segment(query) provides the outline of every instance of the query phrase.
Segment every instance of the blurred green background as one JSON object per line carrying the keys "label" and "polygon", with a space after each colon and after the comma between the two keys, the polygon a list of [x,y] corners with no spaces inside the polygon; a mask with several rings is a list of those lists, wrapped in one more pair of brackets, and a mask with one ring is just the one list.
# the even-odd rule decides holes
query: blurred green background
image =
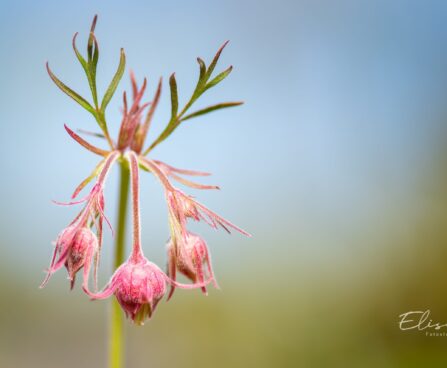
{"label": "blurred green background", "polygon": [[[77,212],[77,208],[58,208],[50,199],[65,200],[96,163],[96,158],[70,141],[63,128],[65,122],[73,128],[94,129],[93,119],[53,86],[43,67],[47,59],[56,75],[87,97],[88,86],[71,49],[71,36],[78,30],[84,43],[92,17],[99,13],[97,36],[100,42],[99,87],[102,91],[117,67],[120,46],[126,48],[127,64],[140,79],[147,75],[151,95],[158,77],[176,73],[182,103],[192,90],[198,72],[195,57],[210,59],[223,40],[231,39],[216,70],[235,65],[231,77],[205,96],[200,106],[226,100],[244,100],[247,104],[189,122],[153,152],[153,156],[175,166],[214,172],[208,181],[222,186],[220,193],[192,192],[205,204],[255,235],[250,239],[213,231],[197,224],[192,228],[207,238],[221,290],[204,297],[197,291],[178,291],[172,301],[160,304],[154,318],[141,328],[126,324],[128,367],[424,367],[446,365],[446,337],[427,337],[423,331],[399,331],[399,315],[409,311],[430,309],[432,320],[447,323],[447,148],[447,4],[441,1],[210,1],[156,1],[103,2],[7,1],[0,2],[0,98],[1,215],[0,235],[0,367],[105,367],[108,301],[91,302],[77,289],[70,293],[64,270],[56,274],[44,290],[38,289],[51,255],[51,241]],[[143,177],[142,209],[145,255],[164,268],[168,230],[162,192],[152,177]],[[169,116],[169,99],[166,85],[155,117],[153,139],[162,128]],[[101,285],[111,274],[112,239],[108,231],[103,251]],[[107,214],[115,221],[117,171],[113,172],[107,187]],[[120,99],[115,97],[110,105],[108,119],[114,134],[118,128]],[[117,92],[130,88],[127,77]]]}

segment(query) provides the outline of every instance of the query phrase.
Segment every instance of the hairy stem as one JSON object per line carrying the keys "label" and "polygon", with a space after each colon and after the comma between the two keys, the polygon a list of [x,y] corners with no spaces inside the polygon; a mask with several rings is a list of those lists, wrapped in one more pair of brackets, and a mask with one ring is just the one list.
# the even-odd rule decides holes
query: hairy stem
{"label": "hairy stem", "polygon": [[[116,233],[116,243],[114,265],[114,269],[118,268],[124,261],[125,239],[126,222],[129,194],[129,179],[130,175],[128,166],[126,160],[121,161],[120,174],[119,204],[118,211],[118,221]],[[124,359],[123,358],[124,343],[123,328],[123,317],[121,309],[115,297],[112,301],[112,307],[110,323],[109,350],[109,368],[122,368]]]}
{"label": "hairy stem", "polygon": [[127,154],[129,162],[131,176],[132,198],[133,220],[133,243],[132,256],[133,260],[138,261],[143,255],[141,245],[141,235],[140,220],[139,197],[139,174],[138,159],[134,151]]}

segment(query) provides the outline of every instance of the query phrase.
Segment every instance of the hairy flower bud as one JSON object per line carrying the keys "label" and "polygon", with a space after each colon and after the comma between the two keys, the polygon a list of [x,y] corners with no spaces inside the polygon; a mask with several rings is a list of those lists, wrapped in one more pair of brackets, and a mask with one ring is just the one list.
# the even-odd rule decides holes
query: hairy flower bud
{"label": "hairy flower bud", "polygon": [[114,294],[125,313],[127,317],[130,317],[137,325],[143,325],[145,320],[150,318],[155,310],[158,303],[166,292],[166,276],[160,268],[143,257],[137,260],[130,259],[120,266],[115,272],[110,281],[102,292],[95,294],[85,290],[93,299],[104,299]]}
{"label": "hairy flower bud", "polygon": [[98,251],[98,241],[96,235],[92,232],[90,228],[82,227],[76,233],[73,239],[66,258],[65,265],[67,269],[71,283],[71,288],[73,288],[75,280],[76,274],[85,264],[91,260],[91,255]]}
{"label": "hairy flower bud", "polygon": [[94,299],[105,299],[114,294],[125,313],[127,317],[130,317],[135,324],[141,325],[153,315],[158,303],[162,298],[166,292],[166,283],[185,289],[193,289],[205,286],[210,280],[201,283],[187,284],[178,283],[171,279],[155,264],[146,259],[141,253],[136,257],[132,256],[116,270],[111,279],[102,292],[97,293],[93,293],[89,291],[85,284],[83,287],[85,292]]}
{"label": "hairy flower bud", "polygon": [[136,324],[142,325],[146,319],[150,318],[160,300],[164,295],[166,291],[166,284],[163,272],[157,266],[150,262],[144,262],[135,264],[131,263],[126,263],[120,272],[115,293],[116,298],[124,310],[127,316],[131,318]]}
{"label": "hairy flower bud", "polygon": [[[85,278],[88,276],[93,256],[98,250],[98,241],[96,235],[87,226],[70,225],[61,232],[56,241],[55,248],[53,254],[52,260],[45,279],[40,286],[44,287],[53,273],[60,269],[64,264],[67,269],[71,283],[71,288],[73,288],[76,274],[83,266],[85,266],[84,275],[84,282],[86,282]],[[56,261],[57,255],[59,257]]]}
{"label": "hairy flower bud", "polygon": [[[205,278],[208,282],[212,281],[216,288],[218,287],[214,275],[207,245],[203,238],[195,234],[188,232],[185,240],[175,244],[171,239],[168,244],[168,276],[175,280],[176,278],[176,270],[177,270],[195,283],[205,283]],[[175,285],[172,285],[169,297],[171,297],[175,289]],[[206,286],[202,286],[203,293],[206,294]]]}

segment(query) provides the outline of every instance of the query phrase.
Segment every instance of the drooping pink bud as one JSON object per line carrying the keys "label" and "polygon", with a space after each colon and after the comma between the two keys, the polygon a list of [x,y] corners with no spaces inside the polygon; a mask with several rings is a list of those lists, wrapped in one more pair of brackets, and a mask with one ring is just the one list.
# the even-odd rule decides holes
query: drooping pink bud
{"label": "drooping pink bud", "polygon": [[180,288],[191,289],[205,286],[210,281],[188,285],[178,283],[170,279],[158,266],[151,262],[142,255],[136,258],[132,256],[116,270],[111,279],[102,292],[92,294],[84,284],[84,291],[94,299],[105,299],[114,294],[125,313],[128,318],[129,316],[136,325],[143,325],[146,320],[151,318],[156,308],[158,303],[166,293],[166,282]]}
{"label": "drooping pink bud", "polygon": [[60,269],[62,266],[66,266],[71,284],[71,288],[73,288],[76,274],[82,267],[85,267],[84,272],[84,284],[89,273],[93,256],[98,250],[98,241],[96,235],[87,226],[70,225],[61,232],[56,241],[55,247],[51,263],[46,276],[40,287],[44,287],[53,273]]}
{"label": "drooping pink bud", "polygon": [[[203,293],[207,295],[206,284],[212,281],[215,287],[218,288],[213,272],[208,248],[203,238],[195,234],[188,232],[182,241],[176,243],[171,239],[168,243],[168,276],[175,281],[176,279],[176,269],[194,283],[200,283],[205,284],[202,288]],[[171,297],[175,289],[175,285],[171,285],[170,293],[168,298]],[[206,278],[208,282],[204,282]]]}
{"label": "drooping pink bud", "polygon": [[138,260],[131,258],[120,266],[115,272],[110,281],[101,293],[92,293],[87,289],[83,290],[94,299],[104,299],[114,294],[125,313],[126,317],[130,317],[134,323],[140,325],[144,324],[145,320],[150,318],[155,310],[158,303],[164,295],[166,291],[166,276],[160,268],[143,257]]}
{"label": "drooping pink bud", "polygon": [[91,230],[91,228],[83,227],[78,230],[73,239],[72,244],[68,252],[65,264],[65,266],[67,269],[71,283],[71,288],[73,288],[75,281],[76,274],[81,268],[85,266],[89,268],[92,257],[98,250],[98,240],[95,234]]}
{"label": "drooping pink bud", "polygon": [[142,325],[146,319],[150,318],[155,310],[158,303],[164,295],[166,291],[166,284],[163,272],[157,266],[150,262],[140,264],[129,264],[128,267],[124,267],[120,275],[120,281],[115,292],[116,298],[126,313],[137,325]]}
{"label": "drooping pink bud", "polygon": [[[73,287],[75,279],[75,275],[84,265],[84,284],[88,284],[89,273],[93,256],[95,257],[94,274],[95,288],[97,284],[97,272],[100,256],[100,249],[102,244],[103,220],[106,221],[113,233],[112,227],[104,212],[105,205],[104,196],[104,188],[106,180],[111,168],[120,155],[119,151],[110,151],[105,159],[95,168],[92,174],[81,183],[76,189],[72,197],[76,197],[79,193],[93,177],[98,176],[97,181],[85,198],[67,203],[52,201],[60,205],[73,205],[85,203],[85,206],[68,227],[61,232],[57,239],[51,263],[45,279],[40,287],[44,287],[53,273],[65,265],[69,273],[69,277],[71,281],[71,287]],[[96,226],[98,237],[88,228],[93,224]]]}

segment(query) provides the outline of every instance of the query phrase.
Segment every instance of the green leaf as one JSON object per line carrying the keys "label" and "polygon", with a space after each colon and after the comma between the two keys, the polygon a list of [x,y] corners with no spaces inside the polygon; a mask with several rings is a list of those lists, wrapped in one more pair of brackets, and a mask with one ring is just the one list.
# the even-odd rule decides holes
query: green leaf
{"label": "green leaf", "polygon": [[93,57],[91,63],[92,70],[94,71],[94,74],[96,74],[96,69],[98,61],[99,55],[99,48],[98,43],[94,35],[92,33],[92,35],[94,42],[94,46]]}
{"label": "green leaf", "polygon": [[231,72],[233,68],[231,65],[230,67],[216,76],[216,77],[206,84],[205,89],[206,90],[213,87],[219,83],[228,76]]}
{"label": "green leaf", "polygon": [[213,59],[208,68],[201,58],[196,58],[200,68],[199,80],[189,100],[179,113],[178,110],[178,103],[177,84],[175,78],[175,74],[172,74],[170,79],[171,99],[171,117],[169,122],[165,128],[155,141],[143,152],[143,156],[147,154],[156,146],[164,140],[179,126],[181,122],[216,110],[239,105],[243,102],[231,102],[216,104],[189,114],[185,116],[185,114],[197,99],[208,89],[218,84],[230,74],[232,70],[232,66],[220,73],[208,83],[207,82],[213,72],[223,50],[229,41],[226,41],[219,49]]}
{"label": "green leaf", "polygon": [[206,65],[201,58],[197,58],[200,68],[200,73],[198,81],[196,86],[190,99],[181,111],[180,116],[182,116],[203,93],[208,89],[214,86],[224,79],[232,71],[232,66],[214,78],[211,82],[207,83],[216,65],[223,50],[229,41],[226,41],[219,49],[216,54],[207,70],[206,69]]}
{"label": "green leaf", "polygon": [[123,49],[121,49],[120,56],[120,60],[118,68],[105,94],[102,101],[101,106],[101,111],[104,115],[105,110],[113,95],[121,79],[124,72],[125,66],[125,54]]}
{"label": "green leaf", "polygon": [[49,67],[48,63],[47,61],[46,66],[47,70],[50,77],[57,86],[66,94],[88,111],[94,115],[96,114],[94,108],[82,97],[59,80],[52,72]]}
{"label": "green leaf", "polygon": [[88,70],[87,66],[88,66],[87,62],[83,57],[78,50],[76,46],[76,40],[78,33],[79,32],[76,32],[73,37],[72,42],[72,46],[77,57],[82,66],[87,74],[88,74]]}
{"label": "green leaf", "polygon": [[75,33],[75,34],[72,41],[72,45],[75,53],[84,70],[87,77],[90,89],[91,90],[95,106],[96,108],[97,104],[96,80],[96,75],[92,71],[91,64],[85,60],[78,50],[76,46],[76,38],[78,34],[79,33]]}
{"label": "green leaf", "polygon": [[168,124],[157,139],[152,144],[149,149],[149,150],[162,141],[168,137],[176,128],[180,122],[177,115],[178,113],[178,100],[177,85],[175,77],[175,73],[173,73],[169,80],[171,96],[171,118]]}
{"label": "green leaf", "polygon": [[197,61],[199,64],[200,71],[198,84],[207,82],[204,79],[204,78],[206,74],[206,65],[204,61],[199,57],[198,56]]}
{"label": "green leaf", "polygon": [[216,110],[226,108],[242,105],[244,103],[242,102],[224,102],[226,103],[221,103],[207,107],[187,115],[180,120],[183,121],[202,115],[203,115]]}
{"label": "green leaf", "polygon": [[219,49],[210,64],[206,73],[206,79],[207,81],[210,77],[219,59],[222,52],[225,47],[229,42],[230,41],[226,41]]}
{"label": "green leaf", "polygon": [[175,77],[175,73],[173,73],[170,77],[169,82],[170,86],[171,100],[171,122],[176,119],[178,111],[178,98],[177,85]]}
{"label": "green leaf", "polygon": [[94,36],[94,32],[96,25],[98,16],[96,14],[93,19],[90,31],[90,35],[88,41],[87,49],[88,59],[90,63],[92,59],[93,47]]}
{"label": "green leaf", "polygon": [[199,57],[198,56],[197,61],[199,64],[200,72],[198,81],[191,97],[187,104],[186,104],[182,110],[181,115],[188,110],[191,105],[196,101],[205,90],[206,81],[206,65],[204,61]]}
{"label": "green leaf", "polygon": [[[97,65],[99,57],[99,50],[98,43],[94,35],[92,33],[91,36],[93,38],[94,46],[93,57],[89,62],[89,67],[91,78],[91,86],[92,94],[94,102],[96,109],[98,109],[98,99],[97,95],[96,78],[96,73]],[[89,83],[90,85],[90,81],[89,79]]]}
{"label": "green leaf", "polygon": [[180,122],[178,115],[177,117],[178,111],[178,102],[177,85],[175,77],[175,72],[171,76],[169,81],[171,94],[171,116],[170,120],[165,128],[162,132],[158,137],[150,146],[145,152],[144,154],[146,154],[153,148],[165,139],[176,129]]}

